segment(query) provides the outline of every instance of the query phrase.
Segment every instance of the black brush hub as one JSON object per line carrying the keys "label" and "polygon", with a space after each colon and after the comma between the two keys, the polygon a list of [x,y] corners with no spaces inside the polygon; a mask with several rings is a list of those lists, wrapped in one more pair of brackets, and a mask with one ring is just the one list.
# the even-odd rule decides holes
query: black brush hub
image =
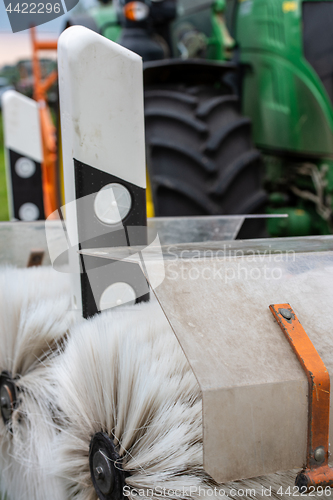
{"label": "black brush hub", "polygon": [[93,484],[99,499],[102,500],[121,500],[124,498],[123,491],[125,484],[126,473],[122,470],[121,459],[117,452],[113,442],[107,434],[100,432],[95,434],[90,443],[89,460],[90,471]]}
{"label": "black brush hub", "polygon": [[17,392],[14,380],[12,378],[10,373],[6,371],[3,371],[0,376],[0,405],[2,418],[6,426],[10,422],[13,412],[16,407],[17,399]]}

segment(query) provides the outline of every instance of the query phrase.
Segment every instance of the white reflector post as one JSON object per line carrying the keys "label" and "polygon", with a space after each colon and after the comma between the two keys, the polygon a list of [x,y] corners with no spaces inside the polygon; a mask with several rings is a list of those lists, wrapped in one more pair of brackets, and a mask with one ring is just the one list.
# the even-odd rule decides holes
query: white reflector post
{"label": "white reflector post", "polygon": [[[81,26],[68,28],[60,37],[58,47],[58,59],[66,207],[67,230],[72,245],[82,249],[146,244],[146,189],[142,60],[139,56],[95,33]],[[82,261],[82,274],[75,276],[73,303],[83,311],[83,316],[88,317],[112,304],[132,303],[147,299],[148,286],[138,265],[119,263],[106,264],[95,257],[84,257]],[[127,230],[131,225],[144,229],[135,233],[135,238],[129,241]],[[77,252],[72,252],[71,259],[79,259]]]}
{"label": "white reflector post", "polygon": [[6,171],[10,218],[25,221],[44,220],[43,196],[41,167],[42,159],[42,148],[38,106],[37,102],[13,90],[9,90],[2,97]]}

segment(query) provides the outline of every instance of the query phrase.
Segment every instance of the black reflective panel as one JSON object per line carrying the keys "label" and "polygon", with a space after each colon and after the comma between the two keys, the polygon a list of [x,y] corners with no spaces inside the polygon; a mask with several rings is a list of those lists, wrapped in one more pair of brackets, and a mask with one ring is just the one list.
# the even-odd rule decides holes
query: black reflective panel
{"label": "black reflective panel", "polygon": [[320,2],[303,2],[303,20],[304,22],[303,33],[304,53],[305,57],[315,70],[322,81],[333,103],[333,1],[324,1]]}

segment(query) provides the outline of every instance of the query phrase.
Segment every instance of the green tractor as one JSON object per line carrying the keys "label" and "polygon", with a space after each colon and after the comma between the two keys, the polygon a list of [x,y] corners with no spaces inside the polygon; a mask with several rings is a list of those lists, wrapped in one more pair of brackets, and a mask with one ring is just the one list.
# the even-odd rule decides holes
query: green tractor
{"label": "green tractor", "polygon": [[332,233],[333,226],[333,0],[311,0],[142,0],[138,1],[118,0],[94,8],[85,15],[70,20],[69,25],[82,24],[140,54],[144,60],[147,163],[156,216],[180,216],[252,213],[289,214],[288,218],[270,219],[266,225],[270,236],[295,236]]}

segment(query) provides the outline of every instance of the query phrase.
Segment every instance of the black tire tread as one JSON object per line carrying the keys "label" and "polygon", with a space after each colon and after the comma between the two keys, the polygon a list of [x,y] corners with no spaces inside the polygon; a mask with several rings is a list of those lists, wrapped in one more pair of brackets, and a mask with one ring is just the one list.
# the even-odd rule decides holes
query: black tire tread
{"label": "black tire tread", "polygon": [[146,120],[156,118],[160,119],[160,118],[164,119],[173,120],[183,124],[184,125],[191,128],[200,134],[207,134],[208,130],[207,125],[201,121],[194,118],[190,118],[179,113],[172,111],[157,109],[148,109],[145,114]]}
{"label": "black tire tread", "polygon": [[201,208],[204,214],[218,215],[218,205],[214,204],[202,191],[197,189],[186,182],[182,181],[178,179],[164,176],[156,176],[155,181],[159,184],[159,189],[166,188],[170,190],[181,194],[190,200]]}
{"label": "black tire tread", "polygon": [[241,128],[246,128],[251,129],[251,120],[248,118],[239,118],[238,120],[222,128],[212,135],[212,136],[207,142],[204,152],[209,155],[212,155],[217,152],[221,145],[227,138],[230,135],[234,133]]}
{"label": "black tire tread", "polygon": [[222,196],[227,190],[236,177],[241,174],[244,170],[254,163],[260,161],[261,156],[259,150],[253,149],[249,151],[244,153],[232,163],[228,165],[226,169],[220,173],[219,177],[210,190],[211,194]]}
{"label": "black tire tread", "polygon": [[168,90],[160,90],[155,90],[145,91],[145,100],[161,98],[168,100],[173,100],[191,105],[193,108],[197,106],[198,100],[196,97],[179,92]]}
{"label": "black tire tread", "polygon": [[262,189],[258,191],[253,193],[252,196],[241,205],[240,205],[238,214],[250,214],[257,213],[255,212],[261,208],[267,201],[267,192]]}
{"label": "black tire tread", "polygon": [[188,147],[166,141],[161,140],[157,139],[152,139],[150,142],[151,149],[162,149],[172,151],[186,157],[195,163],[204,171],[211,173],[216,171],[216,164],[208,158],[201,154],[193,150]]}
{"label": "black tire tread", "polygon": [[239,98],[234,95],[230,95],[226,96],[217,96],[210,99],[200,105],[197,110],[196,114],[197,118],[201,119],[205,119],[214,111],[218,108],[227,104],[232,104],[239,107]]}
{"label": "black tire tread", "polygon": [[[260,154],[253,146],[251,136],[251,121],[240,114],[238,96],[231,94],[222,93],[218,89],[200,86],[185,88],[181,84],[176,88],[165,87],[146,89],[146,138],[148,167],[153,194],[156,216],[174,216],[244,214],[263,212],[267,196],[262,187],[262,166]],[[173,135],[173,126],[176,131]]]}

